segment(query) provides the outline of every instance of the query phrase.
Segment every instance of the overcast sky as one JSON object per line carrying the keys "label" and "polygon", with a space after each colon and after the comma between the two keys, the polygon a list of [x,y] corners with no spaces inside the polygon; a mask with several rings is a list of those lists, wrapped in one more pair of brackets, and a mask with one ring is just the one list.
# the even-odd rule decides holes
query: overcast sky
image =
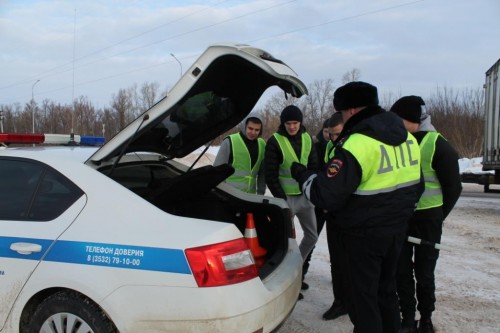
{"label": "overcast sky", "polygon": [[163,92],[173,86],[183,70],[187,69],[209,45],[219,42],[233,42],[246,43],[266,50],[292,67],[307,86],[316,80],[333,79],[336,86],[341,85],[343,74],[355,68],[360,71],[360,79],[378,86],[380,96],[417,94],[427,98],[440,87],[459,89],[480,89],[484,81],[484,74],[500,57],[500,0],[266,0],[240,1],[235,0],[151,1],[104,0],[58,1],[0,0],[0,104],[27,103],[33,96],[38,103],[45,99],[64,104],[80,96],[86,96],[97,108],[107,107],[118,90],[147,82],[158,82]]}

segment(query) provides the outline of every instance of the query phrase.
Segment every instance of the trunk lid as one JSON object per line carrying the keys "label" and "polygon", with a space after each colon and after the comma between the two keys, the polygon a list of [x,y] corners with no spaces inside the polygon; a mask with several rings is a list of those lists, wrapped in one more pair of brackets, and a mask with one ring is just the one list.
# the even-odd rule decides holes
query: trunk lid
{"label": "trunk lid", "polygon": [[169,159],[184,157],[203,145],[235,126],[249,114],[267,88],[275,85],[294,97],[299,97],[307,93],[307,88],[298,78],[296,73],[284,63],[263,50],[242,44],[218,44],[210,46],[194,63],[171,90],[168,95],[138,117],[91,156],[85,163],[98,165],[130,152],[152,152],[160,154]]}

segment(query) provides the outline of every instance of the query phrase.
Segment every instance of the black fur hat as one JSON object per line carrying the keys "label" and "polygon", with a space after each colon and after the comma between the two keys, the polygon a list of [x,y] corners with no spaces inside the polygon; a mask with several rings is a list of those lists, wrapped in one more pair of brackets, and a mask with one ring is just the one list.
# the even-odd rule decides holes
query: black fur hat
{"label": "black fur hat", "polygon": [[375,106],[379,104],[377,88],[369,83],[359,81],[355,81],[346,84],[340,87],[334,92],[334,96],[333,100],[334,108],[338,111],[342,111],[351,108],[367,106]]}

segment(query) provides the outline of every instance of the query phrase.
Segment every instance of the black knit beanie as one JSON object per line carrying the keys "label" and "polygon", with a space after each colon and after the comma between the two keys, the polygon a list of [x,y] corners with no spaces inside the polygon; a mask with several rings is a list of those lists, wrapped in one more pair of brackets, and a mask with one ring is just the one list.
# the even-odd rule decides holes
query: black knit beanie
{"label": "black knit beanie", "polygon": [[422,108],[421,106],[425,104],[422,98],[419,96],[410,95],[412,96],[405,96],[396,101],[391,108],[390,111],[395,113],[402,118],[414,123],[420,123],[420,120],[422,112]]}
{"label": "black knit beanie", "polygon": [[334,96],[333,100],[334,108],[338,111],[343,111],[352,108],[367,106],[376,106],[379,104],[377,88],[369,83],[359,81],[355,81],[346,84],[340,87],[334,92]]}
{"label": "black knit beanie", "polygon": [[301,111],[297,106],[293,105],[289,105],[282,110],[280,117],[281,124],[283,124],[288,121],[295,121],[302,122],[303,118],[302,112]]}

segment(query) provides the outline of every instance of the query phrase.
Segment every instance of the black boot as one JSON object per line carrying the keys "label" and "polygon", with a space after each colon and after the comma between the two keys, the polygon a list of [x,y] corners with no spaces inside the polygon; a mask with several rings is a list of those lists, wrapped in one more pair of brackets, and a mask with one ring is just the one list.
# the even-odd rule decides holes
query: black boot
{"label": "black boot", "polygon": [[324,313],[323,315],[323,319],[326,320],[333,320],[343,315],[347,314],[347,311],[345,307],[342,303],[338,302],[334,302],[329,310]]}
{"label": "black boot", "polygon": [[402,323],[399,333],[418,333],[417,326],[418,321],[414,320],[413,321],[411,324],[409,324],[404,321]]}
{"label": "black boot", "polygon": [[421,318],[419,322],[418,333],[435,333],[431,319],[432,318]]}

